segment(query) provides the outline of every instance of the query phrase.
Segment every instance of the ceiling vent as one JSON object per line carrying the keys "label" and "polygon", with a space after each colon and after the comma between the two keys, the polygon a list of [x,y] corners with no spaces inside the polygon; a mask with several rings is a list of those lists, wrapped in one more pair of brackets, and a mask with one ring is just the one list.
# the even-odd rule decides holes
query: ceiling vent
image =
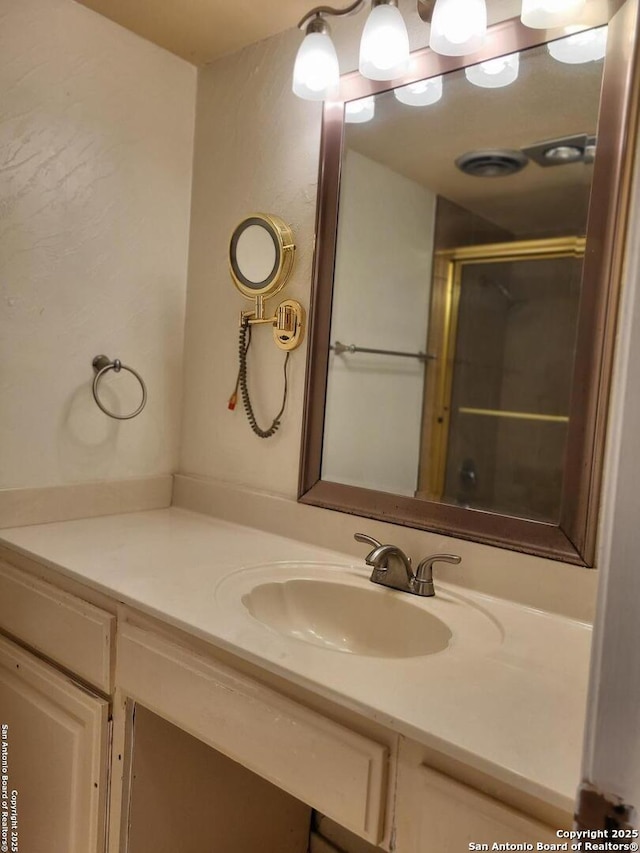
{"label": "ceiling vent", "polygon": [[465,174],[478,177],[502,177],[514,174],[522,170],[529,162],[527,157],[521,151],[504,149],[492,149],[467,152],[456,159],[455,164]]}

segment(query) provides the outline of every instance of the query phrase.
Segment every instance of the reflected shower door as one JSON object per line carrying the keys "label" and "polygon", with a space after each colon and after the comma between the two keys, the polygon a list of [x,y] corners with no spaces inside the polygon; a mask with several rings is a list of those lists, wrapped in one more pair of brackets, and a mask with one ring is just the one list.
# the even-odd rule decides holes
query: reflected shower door
{"label": "reflected shower door", "polygon": [[463,258],[450,260],[448,329],[439,372],[439,397],[434,414],[433,442],[431,446],[432,488],[444,502],[555,523],[559,521],[563,482],[563,472],[578,317],[582,268],[582,243],[572,238],[565,253],[557,252],[558,240],[519,244],[524,253],[516,255],[513,246],[505,258],[490,254],[498,247],[483,246],[478,257],[466,249]]}

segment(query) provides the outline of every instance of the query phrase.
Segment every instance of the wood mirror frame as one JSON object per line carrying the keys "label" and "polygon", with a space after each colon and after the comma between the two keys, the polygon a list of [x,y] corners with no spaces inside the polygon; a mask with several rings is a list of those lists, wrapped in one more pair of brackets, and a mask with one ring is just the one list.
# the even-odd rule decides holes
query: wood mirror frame
{"label": "wood mirror frame", "polygon": [[[322,453],[344,129],[344,102],[380,93],[417,80],[457,70],[470,63],[462,57],[443,57],[427,49],[412,53],[413,72],[401,80],[379,83],[352,73],[341,78],[340,100],[325,102],[320,155],[310,336],[298,500],[305,503],[587,566],[594,564],[608,406],[613,363],[615,331],[624,249],[638,110],[638,0],[613,3],[590,3],[588,23],[592,26],[610,23],[599,116],[598,153],[595,161],[589,212],[575,366],[572,391],[560,522],[552,524],[321,480]],[[474,62],[530,48],[562,36],[563,32],[528,29],[515,19],[491,27],[485,47],[472,58]]]}

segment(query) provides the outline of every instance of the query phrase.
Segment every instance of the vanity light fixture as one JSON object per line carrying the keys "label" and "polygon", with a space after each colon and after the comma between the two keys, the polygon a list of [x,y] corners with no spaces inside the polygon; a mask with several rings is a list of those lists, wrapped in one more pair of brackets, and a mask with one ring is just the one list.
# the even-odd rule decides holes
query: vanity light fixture
{"label": "vanity light fixture", "polygon": [[586,0],[522,0],[521,20],[524,25],[531,28],[547,29],[564,26],[573,23],[582,12],[586,4]]}
{"label": "vanity light fixture", "polygon": [[485,0],[437,0],[432,15],[429,45],[434,52],[449,56],[463,56],[477,51],[483,44],[487,29],[487,12]]}
{"label": "vanity light fixture", "polygon": [[393,90],[395,98],[400,102],[406,105],[413,106],[428,106],[436,103],[441,99],[443,91],[443,83],[442,76],[439,76],[406,85]]}
{"label": "vanity light fixture", "polygon": [[345,123],[364,123],[373,119],[375,112],[375,100],[374,96],[367,97],[345,103]]}
{"label": "vanity light fixture", "polygon": [[339,84],[339,66],[336,51],[330,36],[330,28],[321,15],[315,15],[306,26],[304,39],[298,51],[295,62],[293,80],[293,93],[306,100],[323,100],[337,95]]}
{"label": "vanity light fixture", "polygon": [[517,80],[519,72],[519,53],[514,53],[493,59],[465,68],[465,75],[468,81],[477,86],[484,88],[498,88],[507,86]]}
{"label": "vanity light fixture", "polygon": [[548,43],[547,47],[550,55],[559,62],[570,64],[579,64],[603,59],[606,53],[608,27],[604,26],[595,29],[585,30],[576,27],[566,28],[570,33],[567,37]]}
{"label": "vanity light fixture", "polygon": [[360,45],[359,70],[363,77],[374,80],[392,80],[406,73],[409,67],[410,55],[408,32],[403,18],[397,7],[397,0],[372,0],[372,8],[364,28]]}
{"label": "vanity light fixture", "polygon": [[[338,96],[340,70],[326,17],[342,17],[359,12],[368,0],[354,0],[351,4],[343,8],[319,6],[309,11],[297,25],[306,34],[296,56],[293,79],[293,93],[308,100],[325,100]],[[371,9],[362,34],[359,56],[360,75],[375,81],[392,81],[404,75],[410,67],[410,47],[406,25],[398,7],[398,0],[371,0]],[[487,31],[487,0],[416,0],[419,17],[430,25],[429,47],[436,53],[448,56],[467,56],[476,52],[484,45]],[[587,0],[522,0],[521,18],[524,25],[533,28],[567,27],[567,36],[548,45],[549,54],[560,61],[573,64],[603,58],[606,48],[606,27],[586,31],[578,26],[566,26],[576,22],[584,9]],[[518,78],[519,54],[514,53],[507,56],[483,62],[466,69],[467,79],[475,85],[487,88],[496,88],[508,85]],[[423,81],[395,90],[397,100],[417,107],[437,102],[433,86],[429,95]],[[355,111],[347,121],[368,121],[373,116],[355,119]]]}

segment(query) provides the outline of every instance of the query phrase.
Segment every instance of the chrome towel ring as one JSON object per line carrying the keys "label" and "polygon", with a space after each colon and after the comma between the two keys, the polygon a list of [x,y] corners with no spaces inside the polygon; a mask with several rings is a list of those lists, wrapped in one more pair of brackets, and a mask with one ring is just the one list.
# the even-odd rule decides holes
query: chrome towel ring
{"label": "chrome towel ring", "polygon": [[[145,407],[147,400],[147,389],[144,381],[140,375],[132,368],[121,363],[120,359],[114,359],[112,362],[106,355],[98,355],[93,359],[92,364],[95,374],[93,382],[93,396],[96,403],[101,410],[107,415],[112,418],[120,420],[127,420],[136,417]],[[110,370],[118,373],[122,370],[128,371],[137,379],[140,384],[142,392],[142,399],[140,404],[136,410],[129,414],[125,415],[118,415],[106,408],[99,398],[99,384],[102,377]]]}

